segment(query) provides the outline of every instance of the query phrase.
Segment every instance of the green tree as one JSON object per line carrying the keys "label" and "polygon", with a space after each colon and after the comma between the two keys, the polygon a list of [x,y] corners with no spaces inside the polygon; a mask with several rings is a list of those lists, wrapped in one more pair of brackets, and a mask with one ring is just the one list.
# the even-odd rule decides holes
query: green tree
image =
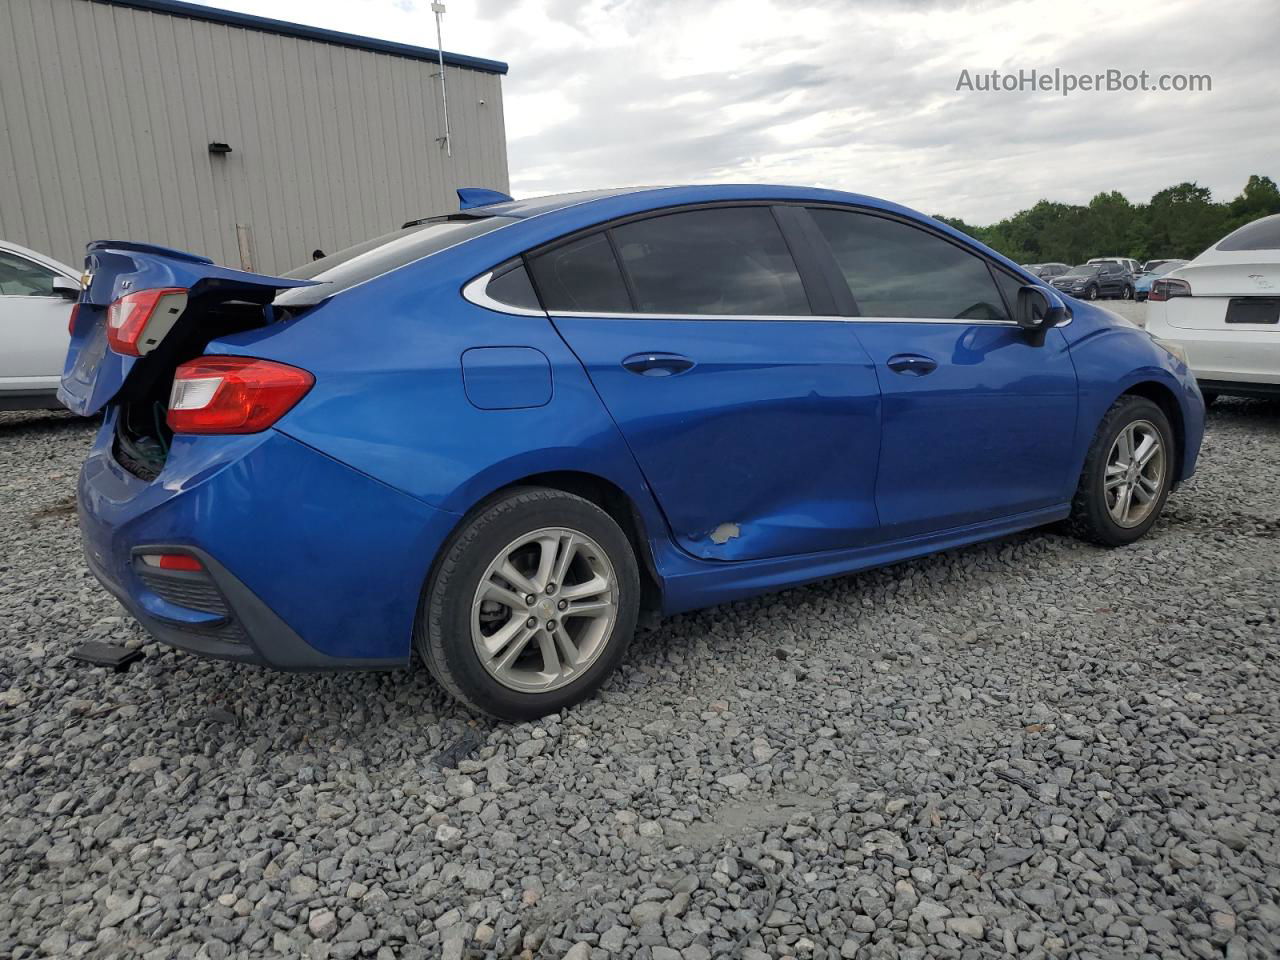
{"label": "green tree", "polygon": [[1235,228],[1263,216],[1280,212],[1280,189],[1269,176],[1252,175],[1240,195],[1226,203],[1214,203],[1209,189],[1187,181],[1159,191],[1146,204],[1134,204],[1118,191],[1099,192],[1086,206],[1040,200],[1033,206],[989,226],[977,226],[938,214],[937,218],[1021,263],[1057,261],[1076,264],[1098,256],[1129,256],[1140,260],[1167,257],[1192,258]]}

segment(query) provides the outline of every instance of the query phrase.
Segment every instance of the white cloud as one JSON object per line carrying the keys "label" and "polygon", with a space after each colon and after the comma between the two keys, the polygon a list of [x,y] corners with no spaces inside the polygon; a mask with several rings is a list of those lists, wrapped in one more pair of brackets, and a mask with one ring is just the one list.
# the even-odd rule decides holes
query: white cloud
{"label": "white cloud", "polygon": [[[1250,173],[1280,174],[1280,111],[1275,94],[1274,45],[1280,22],[1273,0],[1248,0],[1212,5],[1189,0],[1083,0],[921,0],[789,3],[748,0],[678,3],[673,0],[471,0],[450,0],[445,20],[445,48],[511,63],[504,87],[513,190],[518,195],[635,183],[733,181],[809,183],[883,196],[925,210],[984,224],[1046,197],[1080,203],[1101,190],[1119,189],[1137,201],[1175,182],[1194,179],[1224,197],[1236,194]],[[1078,93],[1066,99],[1052,93],[976,93],[955,91],[959,72],[1056,68],[1083,74],[1107,70],[1206,73],[1213,77],[1212,93]],[[428,0],[222,0],[222,5],[247,12],[429,46],[436,42]]]}

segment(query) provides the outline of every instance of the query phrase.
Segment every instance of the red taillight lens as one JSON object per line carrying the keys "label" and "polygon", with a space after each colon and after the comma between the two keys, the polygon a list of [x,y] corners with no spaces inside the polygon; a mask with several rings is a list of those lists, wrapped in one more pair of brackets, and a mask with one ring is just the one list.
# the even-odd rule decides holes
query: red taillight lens
{"label": "red taillight lens", "polygon": [[1186,297],[1193,296],[1188,281],[1174,278],[1172,279],[1159,279],[1154,281],[1149,292],[1149,300],[1160,302],[1177,297]]}
{"label": "red taillight lens", "polygon": [[145,564],[165,570],[192,572],[199,572],[204,569],[200,560],[190,554],[145,554],[140,557]]}
{"label": "red taillight lens", "polygon": [[131,356],[140,356],[156,346],[185,309],[188,291],[183,288],[160,288],[135,292],[119,298],[110,305],[107,312],[107,336],[110,347],[118,353]]}
{"label": "red taillight lens", "polygon": [[314,377],[308,372],[282,363],[254,358],[226,356],[204,356],[180,365],[175,372],[167,419],[170,428],[176,433],[199,434],[239,434],[259,432],[272,425],[301,399],[314,383]]}
{"label": "red taillight lens", "polygon": [[68,328],[68,334],[74,335],[75,325],[80,307],[80,303],[78,301],[72,308],[69,315]]}

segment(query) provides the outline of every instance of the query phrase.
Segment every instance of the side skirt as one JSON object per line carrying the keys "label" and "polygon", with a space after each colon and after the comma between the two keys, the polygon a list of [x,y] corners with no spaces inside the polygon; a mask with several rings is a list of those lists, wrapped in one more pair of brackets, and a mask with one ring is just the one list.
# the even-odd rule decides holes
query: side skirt
{"label": "side skirt", "polygon": [[889,543],[824,553],[738,562],[716,562],[696,560],[668,543],[662,545],[654,559],[663,583],[663,614],[670,614],[719,604],[846,574],[883,566],[993,539],[1064,519],[1070,514],[1070,504],[1063,504],[1007,517]]}

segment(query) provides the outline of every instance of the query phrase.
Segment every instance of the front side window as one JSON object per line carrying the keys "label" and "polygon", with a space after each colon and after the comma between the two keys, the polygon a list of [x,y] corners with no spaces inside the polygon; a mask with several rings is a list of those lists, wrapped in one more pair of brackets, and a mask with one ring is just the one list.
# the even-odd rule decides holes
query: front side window
{"label": "front side window", "polygon": [[22,296],[49,297],[54,295],[53,281],[57,275],[54,271],[26,259],[0,250],[0,296]]}
{"label": "front side window", "polygon": [[811,214],[828,242],[863,316],[872,317],[991,320],[1010,320],[984,260],[935,235],[900,222],[868,214],[830,209],[811,209]]}
{"label": "front side window", "polygon": [[638,312],[685,315],[731,315],[804,316],[812,313],[798,270],[771,210],[764,206],[687,210],[623,224],[612,229],[614,241],[635,295]]}

